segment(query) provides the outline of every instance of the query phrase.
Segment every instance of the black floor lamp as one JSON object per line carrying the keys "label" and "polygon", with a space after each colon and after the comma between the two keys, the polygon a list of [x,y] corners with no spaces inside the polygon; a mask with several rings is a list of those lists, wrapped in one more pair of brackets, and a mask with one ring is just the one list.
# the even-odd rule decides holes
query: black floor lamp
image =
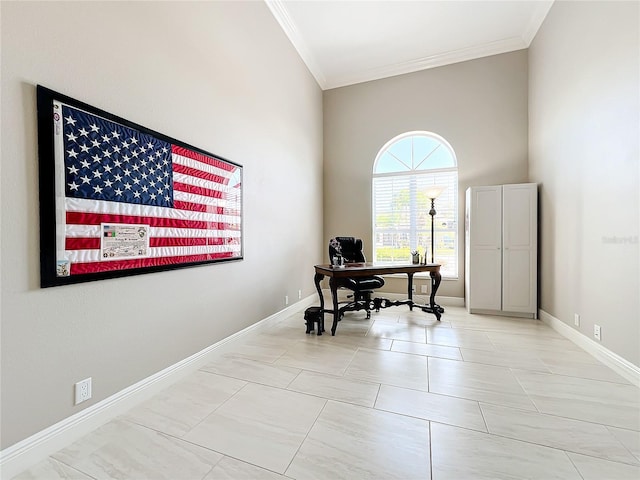
{"label": "black floor lamp", "polygon": [[436,214],[435,205],[434,207],[435,200],[442,192],[446,187],[441,185],[434,185],[429,187],[426,191],[426,195],[431,201],[431,208],[429,214],[431,217],[431,263],[435,263],[434,258],[435,243],[434,240],[434,217]]}
{"label": "black floor lamp", "polygon": [[[446,189],[446,185],[432,185],[426,189],[426,195],[431,201],[431,207],[429,213],[431,217],[431,264],[435,263],[434,256],[435,247],[434,224],[434,218],[436,214],[435,205],[435,199]],[[431,281],[431,292],[436,292],[436,278],[431,273],[430,277]],[[437,309],[438,312],[443,313],[444,309],[439,304],[432,305],[431,309]],[[430,309],[425,311],[431,311]]]}

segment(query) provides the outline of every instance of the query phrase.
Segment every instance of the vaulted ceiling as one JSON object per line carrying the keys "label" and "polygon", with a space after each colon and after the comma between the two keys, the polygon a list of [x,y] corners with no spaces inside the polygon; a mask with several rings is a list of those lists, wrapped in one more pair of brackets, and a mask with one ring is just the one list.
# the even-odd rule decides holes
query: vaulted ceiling
{"label": "vaulted ceiling", "polygon": [[323,90],[397,75],[491,55],[523,49],[529,46],[554,0],[509,0],[497,1],[475,0],[413,0],[264,0]]}

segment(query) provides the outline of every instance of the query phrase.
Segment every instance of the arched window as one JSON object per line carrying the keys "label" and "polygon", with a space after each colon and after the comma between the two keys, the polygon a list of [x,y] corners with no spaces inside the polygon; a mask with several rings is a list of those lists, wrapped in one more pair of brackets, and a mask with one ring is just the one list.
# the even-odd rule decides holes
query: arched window
{"label": "arched window", "polygon": [[457,278],[458,274],[458,208],[458,175],[456,158],[453,149],[445,139],[433,133],[416,131],[403,134],[391,139],[379,152],[374,163],[372,192],[373,230],[373,261],[382,264],[401,264],[410,262],[411,252],[417,250],[423,256],[428,251],[428,262],[431,258],[431,218],[429,214],[431,203],[426,192],[429,187],[439,185],[446,187],[435,201],[435,262],[442,264],[441,273],[443,277]]}

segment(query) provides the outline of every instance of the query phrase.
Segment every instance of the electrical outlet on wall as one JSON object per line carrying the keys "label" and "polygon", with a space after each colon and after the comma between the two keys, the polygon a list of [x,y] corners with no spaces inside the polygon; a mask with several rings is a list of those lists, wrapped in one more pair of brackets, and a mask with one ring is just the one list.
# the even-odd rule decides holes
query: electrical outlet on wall
{"label": "electrical outlet on wall", "polygon": [[580,326],[580,315],[576,313],[575,315],[574,313],[574,325],[576,326]]}
{"label": "electrical outlet on wall", "polygon": [[289,299],[288,295],[285,295],[285,306],[289,304]]}
{"label": "electrical outlet on wall", "polygon": [[599,341],[601,341],[601,328],[599,325],[595,324],[594,327],[594,337]]}
{"label": "electrical outlet on wall", "polygon": [[87,400],[91,398],[92,394],[92,378],[90,377],[86,379],[76,383],[75,386],[75,403],[76,405]]}
{"label": "electrical outlet on wall", "polygon": [[302,290],[299,289],[298,292],[298,299],[299,301],[302,297]]}

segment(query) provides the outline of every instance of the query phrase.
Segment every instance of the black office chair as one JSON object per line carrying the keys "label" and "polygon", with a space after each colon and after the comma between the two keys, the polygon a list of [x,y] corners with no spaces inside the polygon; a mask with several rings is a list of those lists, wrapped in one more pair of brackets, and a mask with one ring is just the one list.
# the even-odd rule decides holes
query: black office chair
{"label": "black office chair", "polygon": [[[379,276],[344,278],[336,279],[338,288],[344,288],[352,291],[353,295],[347,298],[353,297],[353,301],[341,302],[343,306],[339,307],[339,318],[342,319],[345,311],[354,311],[365,310],[367,315],[366,319],[370,318],[371,311],[373,304],[371,296],[374,290],[382,287],[385,283],[383,278]],[[329,256],[331,263],[335,257],[342,257],[345,263],[361,263],[366,261],[362,248],[363,247],[362,240],[351,237],[335,237],[330,240],[329,245]]]}

